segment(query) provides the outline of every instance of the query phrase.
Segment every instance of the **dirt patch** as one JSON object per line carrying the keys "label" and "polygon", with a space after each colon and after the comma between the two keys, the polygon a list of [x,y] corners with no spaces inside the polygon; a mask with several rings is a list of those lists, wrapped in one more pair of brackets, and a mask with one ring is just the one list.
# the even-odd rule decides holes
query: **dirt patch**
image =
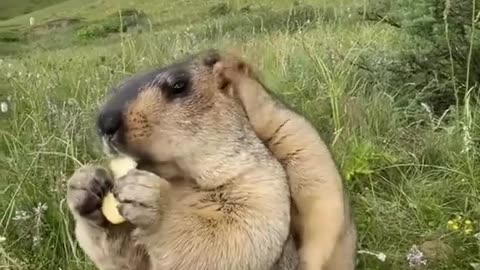
{"label": "dirt patch", "polygon": [[42,35],[54,32],[62,32],[82,22],[82,19],[78,18],[62,18],[58,19],[52,20],[40,25],[34,26],[31,29],[31,33],[37,35]]}
{"label": "dirt patch", "polygon": [[122,9],[118,12],[112,13],[103,19],[95,21],[93,21],[83,25],[77,29],[76,34],[80,39],[92,39],[105,37],[111,34],[114,34],[122,32],[126,32],[133,28],[140,28],[148,26],[147,22],[148,18],[146,14],[142,11],[134,9]]}

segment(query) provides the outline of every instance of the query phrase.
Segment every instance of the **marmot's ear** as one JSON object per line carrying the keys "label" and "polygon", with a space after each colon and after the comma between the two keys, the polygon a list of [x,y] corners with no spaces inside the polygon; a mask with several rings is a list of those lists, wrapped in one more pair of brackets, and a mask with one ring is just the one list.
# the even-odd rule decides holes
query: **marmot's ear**
{"label": "marmot's ear", "polygon": [[219,51],[215,49],[211,49],[207,51],[205,56],[203,60],[204,60],[204,64],[209,67],[212,67],[221,60],[221,55]]}

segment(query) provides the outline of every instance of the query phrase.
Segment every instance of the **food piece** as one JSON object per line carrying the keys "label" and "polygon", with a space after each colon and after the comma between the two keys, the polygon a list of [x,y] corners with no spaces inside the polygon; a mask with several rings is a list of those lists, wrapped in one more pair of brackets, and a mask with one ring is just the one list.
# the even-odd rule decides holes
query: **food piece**
{"label": "food piece", "polygon": [[109,166],[113,174],[114,179],[117,179],[125,175],[132,169],[136,168],[137,164],[132,158],[128,157],[118,157],[111,160]]}
{"label": "food piece", "polygon": [[[119,224],[125,222],[125,217],[121,216],[117,208],[118,202],[111,192],[108,192],[105,196],[103,200],[101,209],[103,213],[107,220],[113,224]],[[132,169],[136,168],[137,164],[134,160],[128,157],[119,157],[111,160],[109,166],[113,174],[115,180],[125,175]]]}
{"label": "food piece", "polygon": [[117,208],[117,206],[119,203],[115,198],[111,192],[110,192],[108,193],[107,193],[103,200],[102,207],[102,212],[108,221],[112,223],[113,224],[119,224],[125,222],[125,217],[121,216]]}

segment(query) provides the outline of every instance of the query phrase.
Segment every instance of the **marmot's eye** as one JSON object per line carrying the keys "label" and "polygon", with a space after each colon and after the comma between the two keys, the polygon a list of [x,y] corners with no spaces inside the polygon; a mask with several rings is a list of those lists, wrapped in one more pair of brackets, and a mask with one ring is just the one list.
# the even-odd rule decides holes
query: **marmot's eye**
{"label": "marmot's eye", "polygon": [[172,78],[172,80],[168,82],[168,93],[170,97],[176,97],[185,93],[188,88],[188,79],[183,77]]}
{"label": "marmot's eye", "polygon": [[186,83],[182,81],[178,81],[174,83],[173,88],[174,89],[179,90],[184,88],[185,84]]}

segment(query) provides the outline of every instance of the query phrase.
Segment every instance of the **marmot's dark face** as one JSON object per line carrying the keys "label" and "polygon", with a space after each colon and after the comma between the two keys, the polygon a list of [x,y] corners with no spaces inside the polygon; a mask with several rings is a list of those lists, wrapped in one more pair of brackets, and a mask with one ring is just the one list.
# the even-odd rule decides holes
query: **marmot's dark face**
{"label": "marmot's dark face", "polygon": [[212,50],[189,57],[185,60],[130,78],[113,90],[112,94],[99,112],[97,120],[97,130],[104,143],[107,152],[112,153],[120,152],[137,158],[141,161],[158,163],[167,162],[190,155],[216,143],[228,140],[228,134],[239,131],[246,119],[240,106],[221,91],[222,83],[215,74],[213,67],[220,59],[220,55],[217,51]]}

